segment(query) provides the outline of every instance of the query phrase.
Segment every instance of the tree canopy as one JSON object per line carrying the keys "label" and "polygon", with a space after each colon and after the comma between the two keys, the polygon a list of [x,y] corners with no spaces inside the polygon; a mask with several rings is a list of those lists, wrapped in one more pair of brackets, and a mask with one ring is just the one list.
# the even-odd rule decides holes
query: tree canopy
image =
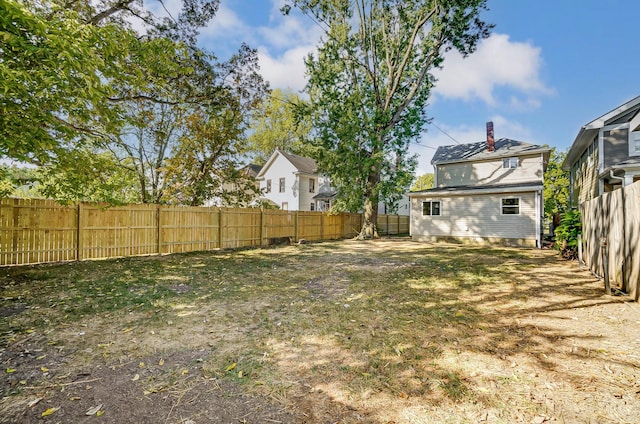
{"label": "tree canopy", "polygon": [[[123,0],[104,0],[97,2],[73,2],[60,6],[49,0],[2,0],[0,4],[0,32],[3,38],[0,72],[4,93],[0,101],[0,155],[48,167],[41,183],[49,182],[47,192],[60,199],[115,201],[131,198],[130,184],[135,183],[138,202],[166,202],[189,198],[189,204],[213,192],[200,190],[198,195],[179,193],[176,180],[193,178],[193,157],[207,157],[208,169],[220,178],[234,179],[238,172],[221,173],[241,165],[240,156],[234,156],[234,166],[230,165],[228,152],[238,150],[239,133],[244,134],[256,105],[266,93],[268,88],[258,73],[257,52],[244,44],[229,60],[220,61],[210,52],[203,51],[196,43],[199,30],[214,17],[219,0],[183,0],[181,12],[173,16],[155,16],[148,6],[153,1]],[[222,116],[234,116],[235,131],[216,132],[204,131],[190,123],[203,122],[210,127]],[[223,163],[215,163],[213,152],[224,152],[227,158]],[[104,188],[87,193],[88,180],[95,177],[93,183]],[[194,136],[205,137],[193,144]]]}
{"label": "tree canopy", "polygon": [[569,193],[570,185],[569,172],[562,169],[562,165],[567,153],[566,151],[558,152],[556,148],[552,148],[550,153],[548,165],[544,177],[544,187],[543,191],[544,205],[544,212],[546,220],[552,220],[555,213],[563,214],[569,210]]}
{"label": "tree canopy", "polygon": [[434,174],[430,173],[426,173],[417,177],[413,183],[411,187],[411,191],[418,191],[430,189],[434,187]]}
{"label": "tree canopy", "polygon": [[310,120],[300,114],[296,113],[303,101],[294,92],[275,89],[271,91],[270,96],[262,101],[257,108],[252,126],[247,148],[250,154],[254,154],[254,162],[261,165],[265,163],[274,151],[278,149],[303,156],[313,156],[311,146],[308,141],[311,130]]}
{"label": "tree canopy", "polygon": [[319,148],[316,158],[322,171],[330,176],[339,193],[338,206],[348,210],[364,210],[363,226],[360,233],[361,238],[376,238],[377,203],[380,198],[394,204],[411,185],[416,159],[409,152],[409,143],[418,137],[427,121],[425,109],[435,81],[430,72],[442,66],[445,52],[453,48],[466,55],[474,51],[479,41],[489,35],[491,27],[480,19],[480,12],[487,7],[484,0],[292,0],[282,9],[285,13],[292,7],[298,8],[324,29],[325,33],[317,54],[310,55],[306,61],[309,81],[306,90],[311,101],[307,109],[314,126],[314,144]]}

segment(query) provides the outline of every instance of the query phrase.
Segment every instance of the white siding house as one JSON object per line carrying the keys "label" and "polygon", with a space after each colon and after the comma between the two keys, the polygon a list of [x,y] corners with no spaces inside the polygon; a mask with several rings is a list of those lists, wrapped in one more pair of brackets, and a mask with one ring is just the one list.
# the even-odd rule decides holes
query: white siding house
{"label": "white siding house", "polygon": [[[338,193],[331,185],[330,178],[318,173],[317,164],[313,159],[285,152],[277,149],[270,157],[258,174],[256,178],[259,182],[263,200],[268,200],[284,210],[299,211],[327,211],[332,207]],[[381,201],[378,206],[378,213],[385,214],[409,215],[410,209],[410,199],[406,195],[398,202],[395,211]]]}
{"label": "white siding house", "polygon": [[317,163],[312,159],[288,153],[277,149],[271,156],[256,177],[260,184],[260,188],[263,198],[272,202],[283,210],[304,211],[327,210],[331,205],[331,201],[335,196],[335,192],[332,192],[327,178],[317,173]]}
{"label": "white siding house", "polygon": [[411,200],[411,235],[414,240],[423,241],[449,240],[458,242],[491,243],[541,247],[543,208],[543,179],[549,154],[549,148],[508,139],[493,140],[492,133],[486,142],[439,147],[433,158],[435,188],[408,193]]}

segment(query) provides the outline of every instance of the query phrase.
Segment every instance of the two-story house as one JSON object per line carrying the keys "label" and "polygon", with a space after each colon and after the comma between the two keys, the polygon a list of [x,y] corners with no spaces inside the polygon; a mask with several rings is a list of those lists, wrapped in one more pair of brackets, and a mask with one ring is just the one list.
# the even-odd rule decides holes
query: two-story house
{"label": "two-story house", "polygon": [[487,141],[477,143],[442,146],[438,148],[431,162],[434,167],[434,189],[410,192],[411,204],[411,235],[413,240],[424,241],[450,240],[458,242],[493,243],[541,247],[542,237],[543,203],[543,180],[550,152],[550,148],[505,138],[494,140],[492,123],[487,123]]}
{"label": "two-story house", "polygon": [[640,180],[640,95],[588,123],[581,127],[562,165],[564,170],[570,171],[571,191],[571,201],[574,206],[605,193]]}
{"label": "two-story house", "polygon": [[[269,158],[256,177],[260,184],[262,200],[267,200],[284,210],[313,211],[328,211],[333,205],[337,197],[337,191],[332,187],[330,178],[318,172],[317,163],[313,159],[293,154],[277,149]],[[405,196],[392,208],[383,202],[379,202],[378,209],[378,214],[388,214],[409,215],[409,198]]]}
{"label": "two-story house", "polygon": [[328,178],[318,174],[317,165],[313,159],[285,152],[277,149],[269,158],[256,177],[260,184],[260,189],[263,199],[268,199],[283,210],[300,211],[322,211],[327,210],[331,207],[336,194],[331,188]]}

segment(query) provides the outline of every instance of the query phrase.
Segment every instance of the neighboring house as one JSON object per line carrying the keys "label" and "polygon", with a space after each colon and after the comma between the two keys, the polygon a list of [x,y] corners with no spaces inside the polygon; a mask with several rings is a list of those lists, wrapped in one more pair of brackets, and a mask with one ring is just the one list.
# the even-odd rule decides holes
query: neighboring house
{"label": "neighboring house", "polygon": [[[285,152],[277,149],[270,157],[256,177],[259,182],[263,200],[271,201],[283,210],[314,211],[327,211],[333,206],[338,193],[331,185],[330,178],[318,173],[317,164],[313,159]],[[398,203],[395,211],[380,201],[378,208],[378,213],[385,214],[409,215],[409,198],[405,195]]]}
{"label": "neighboring house", "polygon": [[425,241],[448,240],[462,242],[494,243],[533,246],[541,247],[543,211],[543,180],[550,152],[549,148],[504,138],[494,141],[492,123],[487,123],[487,140],[483,142],[439,147],[431,162],[434,167],[434,189],[410,192],[411,204],[411,235],[414,240]]}
{"label": "neighboring house", "polygon": [[571,203],[575,205],[594,198],[602,194],[630,184],[640,179],[640,95],[581,127],[562,165],[563,169],[570,171],[571,193]]}
{"label": "neighboring house", "polygon": [[275,204],[283,210],[300,211],[324,211],[329,209],[333,204],[336,194],[330,185],[328,178],[318,174],[316,162],[312,159],[285,152],[277,149],[269,158],[256,177],[260,184],[263,199],[267,199]]}

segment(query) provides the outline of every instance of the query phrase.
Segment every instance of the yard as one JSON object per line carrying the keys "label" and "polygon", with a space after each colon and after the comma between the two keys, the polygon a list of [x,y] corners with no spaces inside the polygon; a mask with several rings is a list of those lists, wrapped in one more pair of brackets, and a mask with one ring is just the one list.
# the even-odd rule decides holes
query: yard
{"label": "yard", "polygon": [[259,249],[134,258],[0,269],[0,391],[0,422],[39,423],[368,423],[633,423],[640,417],[640,307],[623,296],[604,297],[602,283],[574,263],[560,260],[553,251],[416,243],[405,240],[384,240],[371,242],[343,241]]}

